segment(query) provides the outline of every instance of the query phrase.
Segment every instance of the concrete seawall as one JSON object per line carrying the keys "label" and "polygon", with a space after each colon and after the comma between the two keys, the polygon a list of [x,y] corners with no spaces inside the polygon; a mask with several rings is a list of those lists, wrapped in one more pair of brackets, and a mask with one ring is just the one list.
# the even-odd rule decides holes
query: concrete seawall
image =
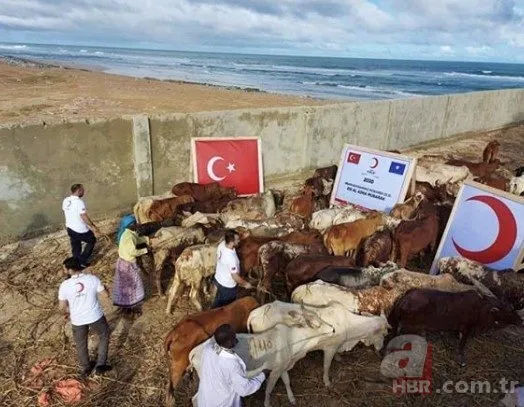
{"label": "concrete seawall", "polygon": [[175,183],[192,179],[190,164],[190,138],[195,137],[227,137],[258,136],[262,141],[265,178],[272,178],[313,167],[337,163],[343,144],[348,143],[380,149],[400,149],[466,132],[489,130],[524,121],[524,89],[517,89],[409,99],[404,100],[340,103],[331,105],[240,110],[156,116],[141,116],[54,125],[0,128],[0,244],[60,227],[63,221],[61,202],[72,183],[83,182],[88,190],[85,199],[90,213],[95,218],[130,210],[138,196],[164,193]]}

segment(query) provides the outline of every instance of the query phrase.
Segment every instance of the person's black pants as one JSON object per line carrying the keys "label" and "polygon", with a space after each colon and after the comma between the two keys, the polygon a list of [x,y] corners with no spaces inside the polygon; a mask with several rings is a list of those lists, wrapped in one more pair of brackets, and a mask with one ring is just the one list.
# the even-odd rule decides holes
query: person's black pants
{"label": "person's black pants", "polygon": [[237,288],[236,286],[232,288],[226,287],[223,286],[214,279],[213,278],[213,282],[217,288],[217,292],[212,308],[218,308],[229,304],[236,300],[237,292]]}
{"label": "person's black pants", "polygon": [[[93,251],[96,242],[96,238],[94,234],[91,230],[85,233],[78,233],[67,227],[67,232],[70,238],[71,245],[72,249],[72,256],[78,260],[82,264],[86,264]],[[82,252],[82,242],[86,243],[84,250]]]}
{"label": "person's black pants", "polygon": [[88,337],[89,329],[93,329],[99,337],[98,355],[96,367],[106,365],[107,359],[109,340],[110,333],[108,324],[104,315],[100,319],[90,324],[77,326],[72,324],[73,335],[77,350],[78,361],[84,371],[89,370],[90,366],[88,348]]}

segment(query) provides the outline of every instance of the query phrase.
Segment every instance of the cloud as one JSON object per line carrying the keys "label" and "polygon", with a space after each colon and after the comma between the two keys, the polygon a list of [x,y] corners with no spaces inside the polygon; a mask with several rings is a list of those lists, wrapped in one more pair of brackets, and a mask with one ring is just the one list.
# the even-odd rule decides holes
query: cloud
{"label": "cloud", "polygon": [[413,57],[425,53],[432,56],[437,48],[442,56],[459,56],[462,49],[470,56],[490,56],[494,58],[515,55],[524,48],[524,25],[523,0],[278,0],[52,0],[1,0],[0,5],[0,33],[11,40],[45,39],[62,40],[84,43],[126,44],[147,43],[161,44],[169,48],[198,49],[203,47],[218,50],[229,48],[257,50],[279,49],[284,51],[353,55],[353,50],[358,49],[366,55],[366,48],[370,54],[395,47],[397,57]]}

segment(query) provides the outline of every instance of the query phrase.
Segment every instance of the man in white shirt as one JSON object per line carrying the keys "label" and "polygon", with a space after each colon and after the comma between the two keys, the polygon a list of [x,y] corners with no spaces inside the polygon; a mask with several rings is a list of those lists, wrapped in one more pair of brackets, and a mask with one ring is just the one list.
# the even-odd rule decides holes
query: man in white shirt
{"label": "man in white shirt", "polygon": [[242,407],[241,397],[245,397],[258,391],[267,376],[267,371],[263,372],[251,379],[247,378],[246,371],[246,366],[242,359],[232,350],[238,341],[235,333],[230,325],[226,324],[219,327],[214,334],[214,340],[209,341],[204,348],[202,356],[201,375],[197,394],[195,398],[197,407]]}
{"label": "man in white shirt", "polygon": [[[82,272],[83,268],[75,258],[71,257],[64,261],[65,268],[71,273],[71,277],[61,283],[58,295],[60,309],[65,312],[66,319],[69,315],[71,320],[73,335],[77,350],[77,354],[81,369],[80,373],[83,378],[87,377],[95,367],[95,374],[101,374],[112,369],[107,363],[107,358],[109,339],[109,327],[99,300],[99,296],[105,296],[109,302],[109,297],[107,292],[99,279],[94,275]],[[96,363],[89,361],[88,344],[88,333],[91,328],[99,335],[98,358]]]}
{"label": "man in white shirt", "polygon": [[212,308],[216,308],[227,305],[236,300],[237,292],[237,284],[247,289],[251,289],[252,285],[244,280],[240,275],[240,264],[238,256],[235,249],[240,242],[240,235],[234,230],[227,230],[225,234],[225,240],[218,245],[217,250],[217,264],[213,282],[217,288],[216,296]]}
{"label": "man in white shirt", "polygon": [[[91,220],[87,214],[85,203],[81,198],[84,196],[85,191],[82,184],[74,184],[71,188],[72,195],[63,200],[62,208],[64,212],[67,231],[70,239],[72,250],[72,254],[74,258],[78,259],[81,265],[85,267],[89,266],[88,260],[92,253],[96,242],[95,232],[99,235],[99,229]],[[84,250],[82,252],[82,242],[86,243]]]}

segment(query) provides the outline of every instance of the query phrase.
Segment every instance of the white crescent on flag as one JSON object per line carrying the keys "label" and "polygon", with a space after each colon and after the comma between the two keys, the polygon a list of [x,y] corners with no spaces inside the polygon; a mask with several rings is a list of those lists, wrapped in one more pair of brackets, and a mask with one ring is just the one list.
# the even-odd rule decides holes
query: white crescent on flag
{"label": "white crescent on flag", "polygon": [[225,160],[222,157],[218,156],[213,156],[209,161],[207,165],[207,173],[209,177],[213,180],[219,182],[226,178],[224,177],[218,177],[214,172],[214,165],[217,161],[221,161]]}

